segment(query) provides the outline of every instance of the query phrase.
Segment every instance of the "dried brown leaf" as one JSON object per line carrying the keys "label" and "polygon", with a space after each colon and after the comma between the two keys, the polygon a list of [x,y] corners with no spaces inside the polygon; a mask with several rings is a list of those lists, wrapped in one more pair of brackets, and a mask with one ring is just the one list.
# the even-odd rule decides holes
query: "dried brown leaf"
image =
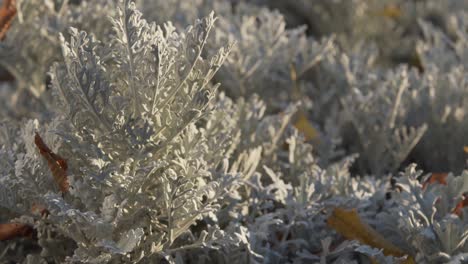
{"label": "dried brown leaf", "polygon": [[51,151],[48,147],[43,141],[39,134],[37,132],[35,135],[35,143],[41,155],[47,160],[49,168],[51,171],[55,181],[59,187],[60,191],[64,193],[68,192],[69,188],[69,183],[67,177],[67,168],[68,168],[66,160]]}
{"label": "dried brown leaf", "polygon": [[[335,208],[331,215],[327,220],[327,224],[348,240],[355,240],[375,248],[382,249],[384,254],[388,256],[389,255],[397,257],[405,257],[407,254],[387,240],[374,229],[362,220],[355,209],[351,210],[347,210],[340,208]],[[413,264],[414,262],[412,257],[409,256],[403,263],[408,264]]]}
{"label": "dried brown leaf", "polygon": [[5,37],[7,32],[10,27],[12,22],[15,17],[17,12],[16,5],[16,0],[4,0],[2,5],[0,8],[0,41],[2,41]]}
{"label": "dried brown leaf", "polygon": [[0,224],[0,241],[8,240],[20,237],[28,237],[32,238],[34,233],[34,230],[32,226],[26,224],[18,223],[3,223],[5,224]]}
{"label": "dried brown leaf", "polygon": [[461,201],[459,202],[453,210],[452,213],[457,214],[455,215],[461,216],[462,214],[462,210],[464,207],[468,207],[468,194],[464,194]]}

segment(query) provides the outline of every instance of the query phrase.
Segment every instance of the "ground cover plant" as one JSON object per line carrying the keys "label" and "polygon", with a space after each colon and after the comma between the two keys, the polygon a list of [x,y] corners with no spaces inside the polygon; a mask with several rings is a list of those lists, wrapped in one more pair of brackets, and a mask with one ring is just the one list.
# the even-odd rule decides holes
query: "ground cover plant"
{"label": "ground cover plant", "polygon": [[0,263],[389,263],[468,263],[468,2],[455,0],[339,0],[335,1],[237,0],[2,0],[0,8]]}

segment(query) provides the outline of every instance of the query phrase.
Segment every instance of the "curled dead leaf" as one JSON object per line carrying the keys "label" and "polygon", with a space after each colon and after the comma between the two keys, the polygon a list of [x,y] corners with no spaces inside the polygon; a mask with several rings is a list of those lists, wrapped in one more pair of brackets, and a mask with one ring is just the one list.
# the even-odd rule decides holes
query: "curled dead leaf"
{"label": "curled dead leaf", "polygon": [[16,0],[4,0],[2,5],[0,9],[0,41],[4,39],[8,30],[10,27],[12,22],[15,17],[17,12],[16,5]]}
{"label": "curled dead leaf", "polygon": [[0,241],[10,240],[15,238],[22,237],[28,237],[32,238],[34,234],[34,230],[32,226],[26,224],[18,223],[3,223],[5,224],[0,224]]}
{"label": "curled dead leaf", "polygon": [[48,147],[37,132],[35,135],[35,143],[41,155],[47,160],[49,168],[51,171],[55,181],[59,187],[60,191],[64,193],[68,192],[69,188],[69,183],[67,177],[67,168],[68,168],[66,160],[51,151]]}
{"label": "curled dead leaf", "polygon": [[[355,240],[375,248],[382,249],[384,254],[388,256],[389,255],[397,257],[403,257],[408,255],[400,249],[394,245],[361,219],[355,209],[351,210],[347,210],[340,208],[335,208],[332,213],[332,214],[327,220],[327,225],[332,228],[348,240]],[[406,260],[401,263],[413,264],[415,260],[410,256],[408,256]]]}
{"label": "curled dead leaf", "polygon": [[464,207],[468,207],[468,194],[464,194],[461,201],[459,202],[453,210],[452,213],[457,215],[460,216],[462,215],[462,210]]}

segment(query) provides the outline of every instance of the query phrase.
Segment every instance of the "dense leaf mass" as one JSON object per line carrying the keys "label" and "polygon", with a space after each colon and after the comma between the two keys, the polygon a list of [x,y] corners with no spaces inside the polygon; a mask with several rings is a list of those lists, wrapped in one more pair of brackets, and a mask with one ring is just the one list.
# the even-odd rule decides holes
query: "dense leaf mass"
{"label": "dense leaf mass", "polygon": [[0,9],[0,263],[235,263],[468,263],[468,1],[455,0],[313,0],[119,0],[3,0]]}

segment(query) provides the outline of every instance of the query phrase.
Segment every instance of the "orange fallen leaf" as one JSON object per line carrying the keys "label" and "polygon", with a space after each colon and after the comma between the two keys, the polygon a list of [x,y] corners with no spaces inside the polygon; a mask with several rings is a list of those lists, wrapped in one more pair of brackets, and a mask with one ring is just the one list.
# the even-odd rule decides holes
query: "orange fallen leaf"
{"label": "orange fallen leaf", "polygon": [[394,19],[402,16],[402,12],[401,8],[396,5],[392,4],[385,6],[382,10],[377,13],[379,15],[385,17]]}
{"label": "orange fallen leaf", "polygon": [[34,231],[33,227],[29,225],[20,223],[3,223],[5,224],[0,224],[0,241],[8,240],[13,239],[19,237],[33,237]]}
{"label": "orange fallen leaf", "polygon": [[316,129],[308,119],[306,115],[303,111],[299,110],[297,114],[297,118],[293,125],[300,132],[304,135],[306,141],[313,140],[318,138],[318,132]]}
{"label": "orange fallen leaf", "polygon": [[452,213],[457,214],[455,215],[461,216],[462,214],[462,210],[464,207],[468,207],[468,194],[464,194],[461,201],[459,202],[453,210]]}
{"label": "orange fallen leaf", "polygon": [[67,177],[67,168],[68,168],[66,160],[51,151],[43,141],[37,132],[35,135],[35,143],[41,155],[47,160],[49,168],[51,171],[55,181],[58,185],[61,192],[66,193],[69,188],[69,183]]}
{"label": "orange fallen leaf", "polygon": [[432,175],[423,183],[422,188],[424,189],[430,184],[436,183],[444,185],[447,185],[446,179],[448,175],[448,173],[432,173]]}
{"label": "orange fallen leaf", "polygon": [[[374,229],[362,220],[355,209],[351,210],[347,210],[339,208],[335,208],[332,213],[332,214],[327,220],[327,225],[335,230],[344,237],[349,240],[355,240],[375,248],[382,249],[384,254],[388,256],[389,255],[397,257],[403,257],[408,255],[400,249],[387,240]],[[412,264],[415,263],[412,257],[408,256],[406,260],[401,263]]]}
{"label": "orange fallen leaf", "polygon": [[4,39],[8,30],[10,27],[13,20],[16,15],[17,11],[16,6],[16,0],[4,0],[2,5],[0,9],[0,41]]}

